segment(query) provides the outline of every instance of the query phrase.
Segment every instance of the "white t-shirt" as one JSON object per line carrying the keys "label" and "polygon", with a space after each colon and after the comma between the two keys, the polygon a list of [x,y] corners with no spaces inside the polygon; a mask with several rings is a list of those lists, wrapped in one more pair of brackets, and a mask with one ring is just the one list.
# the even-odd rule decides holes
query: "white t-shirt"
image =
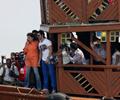
{"label": "white t-shirt", "polygon": [[[46,45],[46,47],[51,46],[52,46],[52,45],[51,41],[45,38],[42,42],[39,43],[39,48],[41,51],[41,46],[44,45]],[[42,60],[45,61],[46,61],[48,56],[49,56],[49,49],[47,48],[44,50],[42,50]]]}
{"label": "white t-shirt", "polygon": [[71,62],[75,63],[76,64],[86,64],[86,61],[83,53],[81,49],[80,51],[79,47],[75,52],[74,54],[76,54],[72,57],[70,57]]}
{"label": "white t-shirt", "polygon": [[65,51],[67,50],[63,50],[62,53],[63,60],[63,64],[67,64],[70,63],[70,59],[69,54]]}
{"label": "white t-shirt", "polygon": [[[119,56],[120,58],[120,52],[118,51],[116,51],[112,56],[112,64],[115,65],[116,61],[116,57]],[[120,65],[120,61],[118,61],[117,65]],[[119,60],[120,60],[120,59],[119,58]]]}
{"label": "white t-shirt", "polygon": [[3,70],[4,70],[2,66],[0,69],[0,76],[4,75],[3,74]]}

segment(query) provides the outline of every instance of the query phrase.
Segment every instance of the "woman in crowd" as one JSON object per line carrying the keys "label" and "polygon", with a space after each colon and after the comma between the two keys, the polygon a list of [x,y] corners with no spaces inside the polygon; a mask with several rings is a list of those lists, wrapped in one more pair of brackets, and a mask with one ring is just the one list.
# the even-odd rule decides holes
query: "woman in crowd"
{"label": "woman in crowd", "polygon": [[39,43],[36,39],[34,35],[35,34],[29,33],[27,35],[27,41],[25,46],[23,50],[24,50],[25,58],[26,72],[25,83],[25,87],[29,87],[30,83],[29,85],[29,81],[30,77],[29,79],[30,70],[32,67],[35,75],[36,83],[36,88],[39,90],[41,90],[41,85],[40,76],[38,70],[39,63],[38,65],[39,60],[39,56],[38,43]]}

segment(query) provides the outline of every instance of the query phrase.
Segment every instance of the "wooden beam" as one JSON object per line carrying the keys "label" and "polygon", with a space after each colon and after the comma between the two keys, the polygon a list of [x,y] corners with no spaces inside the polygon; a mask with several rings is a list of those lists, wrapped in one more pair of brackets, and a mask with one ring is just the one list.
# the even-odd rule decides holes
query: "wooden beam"
{"label": "wooden beam", "polygon": [[93,31],[91,32],[96,31],[119,31],[120,29],[120,22],[116,23],[106,23],[92,24],[72,24],[68,25],[70,24],[64,25],[46,25],[44,24],[40,25],[40,29],[46,32],[53,33],[69,32],[88,32]]}
{"label": "wooden beam", "polygon": [[[120,0],[117,0],[118,4],[118,18],[120,22]],[[115,2],[115,1],[114,0],[114,2]]]}
{"label": "wooden beam", "polygon": [[109,65],[111,64],[111,48],[110,35],[110,31],[107,32],[107,36],[106,49],[106,56],[107,54],[106,59],[106,64]]}

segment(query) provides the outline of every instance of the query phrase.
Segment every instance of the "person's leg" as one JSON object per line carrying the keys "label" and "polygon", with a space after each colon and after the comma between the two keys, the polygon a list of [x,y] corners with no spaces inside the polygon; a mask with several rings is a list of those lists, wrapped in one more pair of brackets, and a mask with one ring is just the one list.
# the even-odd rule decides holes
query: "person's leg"
{"label": "person's leg", "polygon": [[36,67],[34,68],[33,69],[35,75],[36,83],[36,88],[39,90],[41,90],[41,85],[40,76],[38,70],[38,68]]}
{"label": "person's leg", "polygon": [[52,92],[53,90],[55,93],[56,89],[56,77],[55,68],[54,64],[48,64],[49,71],[50,79],[52,88]]}
{"label": "person's leg", "polygon": [[42,62],[42,68],[43,80],[43,89],[48,89],[48,68],[47,64],[43,61]]}
{"label": "person's leg", "polygon": [[25,87],[29,87],[29,77],[30,71],[30,67],[26,67],[26,71],[25,82]]}

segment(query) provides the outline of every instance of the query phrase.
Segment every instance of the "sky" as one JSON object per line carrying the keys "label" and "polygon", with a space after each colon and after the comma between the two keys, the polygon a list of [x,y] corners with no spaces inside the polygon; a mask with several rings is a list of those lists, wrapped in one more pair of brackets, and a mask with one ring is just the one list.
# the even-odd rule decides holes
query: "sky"
{"label": "sky", "polygon": [[3,55],[9,57],[11,52],[18,52],[23,50],[26,40],[26,35],[29,31],[30,32],[35,29],[39,30],[41,21],[40,16],[40,0],[0,0],[0,56]]}

